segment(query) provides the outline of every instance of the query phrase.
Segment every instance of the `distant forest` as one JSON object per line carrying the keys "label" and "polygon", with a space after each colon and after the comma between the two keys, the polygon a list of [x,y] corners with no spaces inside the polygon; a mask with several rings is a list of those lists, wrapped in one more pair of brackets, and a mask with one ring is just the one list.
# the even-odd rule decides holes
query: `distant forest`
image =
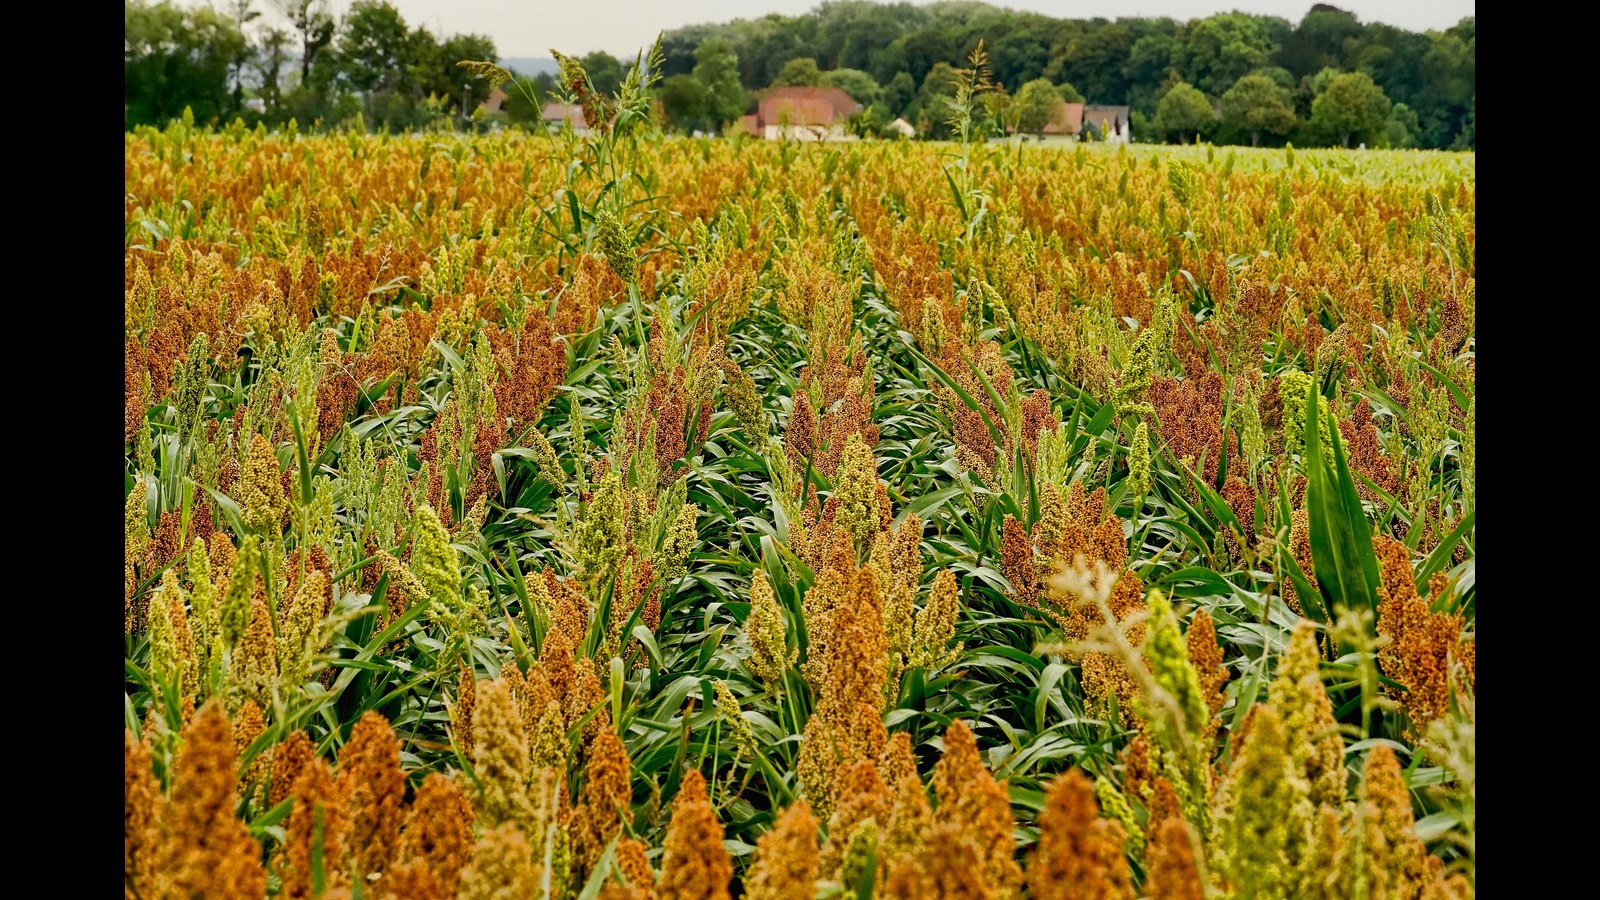
{"label": "distant forest", "polygon": [[[834,0],[807,13],[684,27],[663,34],[664,78],[657,90],[664,125],[677,130],[715,132],[752,108],[760,91],[775,85],[833,85],[864,105],[850,128],[868,137],[899,116],[912,122],[921,137],[943,138],[945,99],[953,92],[952,77],[982,40],[996,89],[990,105],[994,121],[1033,131],[1063,101],[1129,106],[1134,139],[1273,145],[1355,145],[1475,149],[1475,18],[1467,17],[1445,31],[1409,32],[1318,3],[1299,21],[1234,12],[1181,22],[1168,18],[1062,19],[965,0],[920,5]],[[462,116],[487,99],[487,86],[454,64],[461,59],[497,59],[492,40],[470,35],[441,38],[407,24],[388,3],[360,0],[335,17],[324,0],[277,0],[270,13],[254,0],[233,0],[221,11],[126,0],[126,125],[161,124],[190,108],[199,121],[281,124],[294,117],[303,129],[359,119],[371,128],[484,127],[483,116]],[[557,90],[552,75],[519,76],[502,110],[489,117],[513,125],[537,122],[540,105]],[[633,62],[597,52],[580,58],[597,88],[618,85]]]}

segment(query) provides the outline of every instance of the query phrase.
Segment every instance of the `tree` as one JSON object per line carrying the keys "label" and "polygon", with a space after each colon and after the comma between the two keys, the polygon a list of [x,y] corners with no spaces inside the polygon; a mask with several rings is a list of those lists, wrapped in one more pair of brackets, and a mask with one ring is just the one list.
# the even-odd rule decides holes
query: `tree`
{"label": "tree", "polygon": [[183,114],[185,107],[191,108],[198,122],[215,119],[232,110],[229,84],[230,70],[246,42],[233,21],[209,8],[181,9],[167,2],[152,6],[132,0],[125,4],[125,122],[129,127],[138,124],[162,124]]}
{"label": "tree", "polygon": [[1072,84],[1068,82],[1061,82],[1055,86],[1063,101],[1069,103],[1086,103],[1086,96],[1081,92]]}
{"label": "tree", "polygon": [[335,29],[334,19],[328,8],[328,0],[274,0],[275,5],[289,21],[301,38],[302,51],[301,60],[301,83],[305,84],[310,81],[312,65],[316,54],[330,44],[333,38]]}
{"label": "tree", "polygon": [[1274,47],[1263,24],[1255,17],[1241,13],[1224,13],[1192,23],[1173,61],[1189,82],[1214,95],[1221,92],[1243,75],[1265,65]]}
{"label": "tree", "polygon": [[1062,95],[1048,79],[1038,78],[1023,85],[1017,93],[1015,102],[1017,108],[1016,117],[1018,131],[1041,135],[1049,124],[1063,124],[1062,117],[1064,110]]}
{"label": "tree", "polygon": [[580,61],[596,91],[606,95],[614,94],[619,88],[625,76],[625,68],[619,59],[603,51],[595,51],[581,57]]}
{"label": "tree", "polygon": [[342,72],[350,84],[358,90],[371,93],[381,89],[393,89],[398,83],[409,48],[410,31],[396,8],[383,0],[356,0],[344,20],[338,44],[338,51]]}
{"label": "tree", "polygon": [[915,113],[918,119],[917,129],[919,134],[934,139],[946,139],[950,135],[946,117],[955,95],[956,68],[948,63],[939,62],[930,69],[923,81],[915,105]]}
{"label": "tree", "polygon": [[1161,99],[1158,105],[1154,125],[1155,129],[1164,135],[1177,134],[1179,143],[1188,143],[1187,136],[1193,134],[1198,142],[1200,133],[1210,125],[1215,117],[1211,104],[1199,90],[1186,82],[1180,82],[1172,87]]}
{"label": "tree", "polygon": [[259,92],[268,115],[277,115],[281,102],[281,87],[283,75],[289,64],[293,36],[281,28],[268,28],[261,33],[259,50],[253,56],[251,66],[259,82]]}
{"label": "tree", "polygon": [[1324,67],[1347,65],[1347,46],[1358,43],[1365,30],[1354,15],[1335,7],[1317,4],[1301,21],[1294,31],[1285,38],[1272,57],[1273,61],[1298,77],[1314,73]]}
{"label": "tree", "polygon": [[900,71],[882,89],[882,100],[892,113],[897,115],[902,114],[915,98],[916,94],[916,84],[908,72]]}
{"label": "tree", "polygon": [[858,69],[842,68],[822,73],[821,85],[839,88],[863,106],[870,106],[878,101],[883,91],[869,73]]}
{"label": "tree", "polygon": [[1261,134],[1265,132],[1280,135],[1286,134],[1295,122],[1295,116],[1286,91],[1266,75],[1253,74],[1241,77],[1221,98],[1221,116],[1224,121],[1249,133],[1252,147],[1259,146]]}
{"label": "tree", "polygon": [[1414,110],[1405,103],[1395,103],[1392,107],[1385,125],[1385,134],[1389,148],[1402,149],[1415,147],[1420,133],[1419,120]]}
{"label": "tree", "polygon": [[[239,110],[243,104],[243,84],[244,74],[251,59],[251,48],[247,41],[240,41],[232,67],[233,99],[233,110]],[[236,28],[242,33],[246,25],[260,17],[261,13],[253,8],[254,0],[232,0],[225,7]]]}
{"label": "tree", "polygon": [[[748,103],[747,95],[740,81],[738,57],[731,42],[721,37],[712,37],[703,42],[695,51],[696,64],[693,70],[693,76],[700,86],[702,94],[700,115],[708,126],[719,127],[736,119],[744,113]],[[679,92],[685,91],[686,87],[679,85]],[[688,100],[686,96],[680,98],[680,102]]]}
{"label": "tree", "polygon": [[658,97],[668,124],[674,128],[687,132],[705,126],[707,119],[708,93],[703,83],[696,77],[681,74],[667,77],[662,83]]}
{"label": "tree", "polygon": [[1333,135],[1342,147],[1348,147],[1353,134],[1363,139],[1378,133],[1383,129],[1391,107],[1390,101],[1368,75],[1359,72],[1340,74],[1332,79],[1312,102],[1312,124],[1324,133]]}
{"label": "tree", "polygon": [[815,59],[810,57],[801,57],[788,60],[772,82],[772,86],[819,86],[822,81],[822,74]]}

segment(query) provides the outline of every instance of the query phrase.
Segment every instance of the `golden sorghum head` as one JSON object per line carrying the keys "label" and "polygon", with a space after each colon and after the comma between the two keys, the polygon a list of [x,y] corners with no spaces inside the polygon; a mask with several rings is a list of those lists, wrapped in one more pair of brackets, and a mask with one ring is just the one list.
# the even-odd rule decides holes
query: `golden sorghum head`
{"label": "golden sorghum head", "polygon": [[237,769],[233,746],[233,729],[221,702],[214,698],[206,703],[184,728],[173,777],[172,797],[166,807],[162,830],[166,839],[158,868],[172,896],[265,896],[267,876],[261,864],[261,847],[250,835],[244,822],[235,817]]}
{"label": "golden sorghum head", "polygon": [[414,542],[412,552],[412,566],[434,605],[436,614],[445,614],[459,607],[462,583],[457,553],[451,545],[449,533],[432,507],[422,503],[417,509],[414,521]]}
{"label": "golden sorghum head", "polygon": [[1131,875],[1123,850],[1125,839],[1123,827],[1114,820],[1099,818],[1094,787],[1081,771],[1075,768],[1054,779],[1046,793],[1045,807],[1039,817],[1039,843],[1029,858],[1028,881],[1032,897],[1042,900],[1065,900],[1082,897],[1133,899]]}
{"label": "golden sorghum head", "polygon": [[743,718],[739,702],[724,680],[718,678],[714,683],[714,688],[717,710],[729,737],[736,748],[735,759],[752,758],[759,752],[756,738],[748,722]]}
{"label": "golden sorghum head", "polygon": [[993,900],[1010,895],[996,891],[985,879],[983,860],[969,835],[956,825],[945,823],[931,827],[925,858],[912,863],[902,862],[891,869],[885,883],[885,895],[893,900],[921,900],[926,897],[942,900]]}
{"label": "golden sorghum head", "polygon": [[280,618],[277,642],[277,655],[281,683],[285,690],[292,690],[310,678],[313,661],[322,644],[321,622],[327,578],[321,571],[309,570],[301,580],[286,614]]}
{"label": "golden sorghum head", "polygon": [[357,722],[339,755],[337,785],[347,804],[348,822],[345,842],[357,874],[361,876],[385,870],[394,857],[398,843],[403,801],[406,791],[400,760],[400,745],[386,719],[375,711],[367,711]]}
{"label": "golden sorghum head", "polygon": [[160,785],[152,772],[152,755],[148,743],[136,740],[131,730],[125,730],[125,885],[129,896],[154,896],[156,892],[158,833],[157,826],[165,802]]}
{"label": "golden sorghum head", "polygon": [[954,661],[962,650],[962,645],[950,646],[955,633],[955,626],[960,604],[954,573],[946,568],[936,574],[926,605],[916,614],[912,641],[911,666],[931,669],[948,665]]}
{"label": "golden sorghum head", "polygon": [[882,859],[892,868],[896,861],[905,858],[920,859],[925,851],[933,823],[933,813],[921,781],[914,772],[895,781],[894,802],[886,828],[880,842]]}
{"label": "golden sorghum head", "polygon": [[797,801],[788,807],[769,830],[759,838],[754,862],[745,878],[746,896],[753,900],[813,900],[819,868],[818,823],[803,800]]}
{"label": "golden sorghum head", "polygon": [[[236,645],[244,633],[251,615],[251,604],[260,564],[260,552],[258,540],[253,534],[245,537],[237,551],[220,604],[219,617],[224,644],[231,648]],[[214,547],[219,539],[231,549],[226,537],[219,534],[214,539]]]}
{"label": "golden sorghum head", "polygon": [[526,822],[531,818],[526,791],[529,768],[527,739],[518,703],[509,686],[502,680],[478,681],[472,721],[472,740],[474,747],[474,771],[483,792],[477,810],[484,825],[493,827],[507,821]]}
{"label": "golden sorghum head", "polygon": [[154,674],[161,682],[177,686],[181,698],[198,696],[200,671],[195,642],[185,609],[184,594],[179,586],[176,570],[169,568],[163,574],[162,586],[150,604],[149,618],[150,624],[151,666]]}
{"label": "golden sorghum head", "polygon": [[271,445],[260,433],[253,435],[251,446],[242,464],[239,486],[239,502],[245,524],[253,530],[274,537],[280,533],[282,519],[288,505],[282,481],[283,472]]}
{"label": "golden sorghum head", "polygon": [[1281,718],[1287,739],[1292,764],[1309,786],[1311,804],[1338,807],[1343,803],[1347,778],[1344,763],[1344,743],[1320,677],[1317,628],[1308,620],[1301,619],[1294,629],[1287,652],[1281,659],[1269,692],[1269,700]]}
{"label": "golden sorghum head", "polygon": [[429,870],[445,896],[454,897],[460,880],[461,872],[471,861],[475,842],[473,831],[474,812],[470,801],[456,780],[436,772],[429,774],[417,791],[408,812],[405,827],[400,838],[398,858],[402,863],[421,864]]}
{"label": "golden sorghum head", "polygon": [[1205,900],[1206,892],[1197,861],[1196,848],[1198,843],[1192,830],[1181,816],[1167,817],[1154,826],[1146,857],[1145,895],[1151,900]]}
{"label": "golden sorghum head", "polygon": [[669,526],[663,541],[661,557],[665,564],[663,576],[669,584],[687,574],[686,560],[698,540],[697,521],[700,510],[697,505],[684,503]]}
{"label": "golden sorghum head", "polygon": [[981,760],[974,735],[962,720],[956,719],[944,734],[944,753],[935,768],[933,784],[938,801],[934,820],[941,825],[955,826],[971,842],[978,855],[983,883],[996,895],[1012,896],[1022,883],[1022,873],[1015,860],[1011,834],[1012,820],[1009,797],[1005,786],[995,780]]}
{"label": "golden sorghum head", "polygon": [[836,523],[851,534],[857,547],[869,546],[873,535],[880,525],[881,517],[878,507],[876,462],[872,452],[858,433],[851,433],[844,447],[830,504],[837,501]]}
{"label": "golden sorghum head", "polygon": [[899,732],[889,736],[883,751],[877,759],[878,770],[883,783],[892,787],[897,786],[905,777],[917,777],[917,761],[911,743],[911,735],[906,732]]}
{"label": "golden sorghum head", "polygon": [[707,796],[705,780],[698,770],[692,768],[683,777],[665,839],[661,875],[657,890],[659,900],[730,900],[729,885],[733,875],[731,859],[723,845],[723,829]]}
{"label": "golden sorghum head", "polygon": [[251,602],[249,623],[231,658],[229,677],[230,693],[241,700],[249,697],[264,706],[270,704],[270,696],[278,676],[277,661],[272,628],[272,615],[265,598],[258,596]]}
{"label": "golden sorghum head", "polygon": [[725,356],[719,361],[724,377],[724,397],[753,448],[759,452],[764,450],[770,439],[770,426],[762,398],[751,376],[734,361]]}
{"label": "golden sorghum head", "polygon": [[757,567],[750,588],[751,605],[746,629],[752,652],[747,662],[752,673],[760,679],[767,690],[776,695],[781,689],[785,672],[794,663],[798,650],[790,650],[787,645],[787,631],[782,609],[766,578],[765,570]]}
{"label": "golden sorghum head", "polygon": [[458,900],[504,900],[544,896],[540,885],[542,866],[536,863],[532,845],[515,822],[506,821],[494,828],[484,832],[477,842],[471,864],[461,874]]}
{"label": "golden sorghum head", "polygon": [[303,730],[294,732],[274,746],[271,767],[271,787],[268,796],[268,807],[275,807],[290,795],[293,786],[300,774],[315,757],[315,750],[307,734]]}
{"label": "golden sorghum head", "polygon": [[601,856],[608,842],[633,820],[631,805],[630,762],[625,746],[611,728],[604,728],[597,736],[590,748],[580,804],[573,809],[570,824],[574,860],[578,871],[587,872]]}
{"label": "golden sorghum head", "polygon": [[1295,873],[1288,855],[1289,846],[1305,846],[1310,835],[1293,833],[1309,824],[1298,815],[1297,807],[1308,791],[1302,777],[1293,768],[1281,717],[1271,703],[1260,703],[1251,708],[1241,729],[1241,740],[1214,804],[1211,842],[1214,870],[1233,890],[1248,896],[1286,896],[1295,889]]}
{"label": "golden sorghum head", "polygon": [[1398,891],[1401,896],[1416,896],[1430,882],[1436,878],[1438,861],[1430,856],[1425,846],[1414,834],[1415,822],[1411,799],[1403,778],[1401,768],[1391,747],[1381,744],[1372,748],[1367,755],[1362,787],[1362,797],[1367,809],[1376,814],[1378,827],[1382,834],[1387,851],[1385,880],[1392,891]]}
{"label": "golden sorghum head", "polygon": [[867,821],[888,823],[893,804],[892,795],[881,779],[874,761],[862,760],[836,773],[834,788],[835,804],[828,823],[828,837],[821,850],[821,865],[823,873],[831,877],[838,875],[849,843],[857,827]]}

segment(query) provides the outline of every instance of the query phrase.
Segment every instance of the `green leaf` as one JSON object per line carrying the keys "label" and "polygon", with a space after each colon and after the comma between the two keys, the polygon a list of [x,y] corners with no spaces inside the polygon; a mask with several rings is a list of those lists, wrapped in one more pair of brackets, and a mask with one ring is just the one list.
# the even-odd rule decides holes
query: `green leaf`
{"label": "green leaf", "polygon": [[[1333,609],[1363,605],[1376,612],[1379,572],[1371,541],[1369,526],[1346,461],[1341,441],[1335,436],[1325,442],[1320,433],[1317,399],[1319,395],[1314,391],[1308,394],[1306,416],[1306,468],[1309,482],[1306,497],[1314,572]],[[1328,418],[1329,435],[1337,435],[1331,412]],[[1324,442],[1333,448],[1331,464],[1324,449]]]}

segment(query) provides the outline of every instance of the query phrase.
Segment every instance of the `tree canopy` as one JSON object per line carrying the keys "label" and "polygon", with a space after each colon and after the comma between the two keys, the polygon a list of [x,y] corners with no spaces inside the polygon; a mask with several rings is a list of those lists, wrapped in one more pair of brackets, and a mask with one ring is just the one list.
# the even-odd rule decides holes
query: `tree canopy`
{"label": "tree canopy", "polygon": [[[1416,33],[1381,23],[1365,23],[1349,12],[1318,2],[1300,21],[1231,11],[1183,22],[1170,18],[1066,19],[963,0],[924,4],[828,0],[808,12],[685,26],[662,35],[664,81],[656,88],[669,122],[684,128],[714,128],[748,110],[749,94],[777,85],[836,85],[865,106],[914,121],[924,136],[941,137],[950,77],[982,39],[994,81],[1019,113],[1023,87],[1045,78],[1066,101],[1128,106],[1138,134],[1149,124],[1183,119],[1186,139],[1200,106],[1187,90],[1168,101],[1179,84],[1187,85],[1222,115],[1198,129],[1217,141],[1311,144],[1362,141],[1433,148],[1475,147],[1475,18],[1469,17],[1446,29]],[[356,0],[339,16],[330,0],[232,0],[218,8],[125,0],[125,118],[128,126],[167,121],[189,107],[200,121],[232,119],[339,123],[360,112],[371,127],[415,127],[474,108],[488,95],[484,80],[454,66],[462,59],[495,59],[493,43],[479,35],[438,36],[408,23],[388,0]],[[595,87],[609,93],[633,63],[596,50],[580,57]],[[527,112],[507,103],[506,116],[516,122]],[[672,76],[695,77],[696,88]]]}

